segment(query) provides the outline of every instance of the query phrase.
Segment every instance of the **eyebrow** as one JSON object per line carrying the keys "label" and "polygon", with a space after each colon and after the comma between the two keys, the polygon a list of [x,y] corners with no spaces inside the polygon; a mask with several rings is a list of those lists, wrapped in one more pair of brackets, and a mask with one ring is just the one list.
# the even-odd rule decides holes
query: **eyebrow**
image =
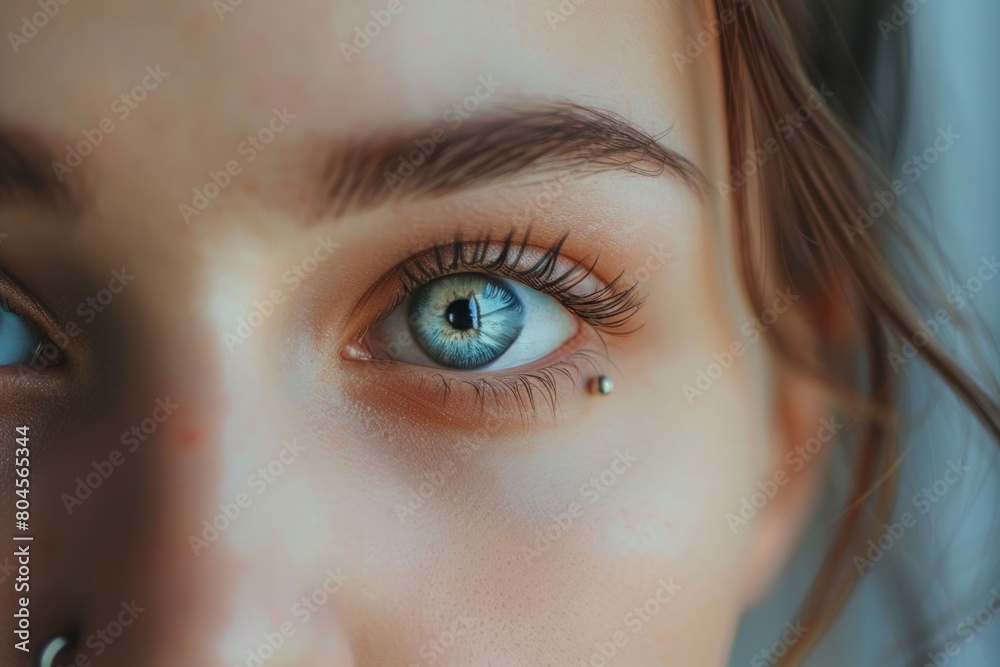
{"label": "eyebrow", "polygon": [[660,142],[671,128],[653,136],[618,114],[573,103],[505,106],[466,121],[453,130],[444,124],[391,137],[376,136],[335,152],[326,163],[323,214],[338,216],[398,199],[436,197],[526,174],[540,175],[560,171],[571,171],[582,174],[618,170],[654,177],[666,173],[674,176],[700,194],[707,180],[694,162]]}
{"label": "eyebrow", "polygon": [[40,141],[27,132],[6,128],[0,128],[0,207],[33,205],[66,213],[75,213],[77,205],[77,196],[65,182],[60,180],[51,165],[55,160]]}
{"label": "eyebrow", "polygon": [[[337,217],[395,200],[438,197],[531,173],[538,176],[553,172],[594,173],[618,170],[653,177],[666,173],[674,176],[700,194],[707,179],[691,160],[660,142],[671,128],[654,136],[615,113],[572,103],[542,103],[500,107],[460,122],[457,115],[448,123],[390,136],[383,133],[336,149],[324,163],[320,192],[322,215]],[[24,131],[0,127],[0,207],[34,205],[74,216],[79,209],[80,195],[56,174],[52,166],[55,159],[37,138]]]}

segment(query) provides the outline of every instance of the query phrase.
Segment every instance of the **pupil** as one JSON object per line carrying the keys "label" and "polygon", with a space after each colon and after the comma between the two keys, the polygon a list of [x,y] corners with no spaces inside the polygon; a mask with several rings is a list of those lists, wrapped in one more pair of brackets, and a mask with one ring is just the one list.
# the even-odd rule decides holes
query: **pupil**
{"label": "pupil", "polygon": [[460,299],[451,303],[446,310],[446,317],[451,326],[460,331],[465,331],[476,327],[476,307],[471,299]]}

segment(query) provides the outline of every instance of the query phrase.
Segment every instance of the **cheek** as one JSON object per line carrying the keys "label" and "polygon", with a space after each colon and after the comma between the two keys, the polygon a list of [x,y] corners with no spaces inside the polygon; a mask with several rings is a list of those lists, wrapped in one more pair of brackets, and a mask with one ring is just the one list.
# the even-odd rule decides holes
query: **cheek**
{"label": "cheek", "polygon": [[[635,644],[657,651],[668,643],[674,651],[684,648],[692,655],[704,655],[705,646],[729,645],[726,637],[732,633],[743,605],[744,576],[742,566],[749,549],[749,530],[734,535],[725,518],[728,512],[738,511],[740,494],[747,485],[753,458],[747,453],[759,450],[744,438],[753,420],[739,411],[740,401],[729,401],[726,418],[686,408],[673,414],[656,407],[657,392],[650,392],[647,402],[637,402],[623,422],[631,424],[621,442],[632,442],[631,453],[638,461],[605,496],[593,503],[580,548],[586,552],[598,578],[591,584],[592,595],[605,598],[610,609],[618,609],[622,620],[636,605],[648,611],[658,609],[657,591],[663,582],[676,586],[676,594],[660,613],[643,626],[656,629],[635,636]],[[720,387],[718,400],[723,401],[725,390]]]}
{"label": "cheek", "polygon": [[[641,391],[623,392],[597,410],[610,412],[606,420],[595,414],[584,426],[562,425],[557,442],[547,440],[531,452],[490,465],[487,484],[478,491],[490,495],[492,508],[483,512],[473,495],[463,497],[464,507],[479,509],[457,514],[465,525],[450,532],[451,549],[440,549],[433,577],[426,571],[416,576],[431,587],[418,595],[442,599],[431,579],[447,580],[452,594],[479,601],[478,613],[486,617],[479,640],[533,646],[583,661],[610,641],[629,660],[675,657],[680,649],[709,665],[716,659],[705,652],[728,644],[742,607],[743,574],[741,570],[750,531],[734,535],[724,517],[738,508],[740,495],[747,485],[756,444],[743,441],[754,419],[739,410],[746,403],[722,385],[704,406],[667,412],[661,406],[678,404],[667,397],[670,374],[659,369],[651,376],[666,377]],[[726,419],[718,419],[719,402],[727,405]],[[511,619],[543,619],[547,621],[515,622]]]}

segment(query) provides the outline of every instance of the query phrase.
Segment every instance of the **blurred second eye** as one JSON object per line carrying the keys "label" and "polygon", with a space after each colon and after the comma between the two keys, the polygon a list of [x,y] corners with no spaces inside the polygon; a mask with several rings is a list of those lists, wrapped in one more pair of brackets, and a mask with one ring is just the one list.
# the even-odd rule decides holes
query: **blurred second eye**
{"label": "blurred second eye", "polygon": [[376,357],[425,366],[458,370],[496,370],[517,368],[546,357],[561,348],[579,329],[579,320],[552,297],[517,282],[481,273],[459,273],[436,278],[415,290],[386,317],[366,334],[365,341]]}
{"label": "blurred second eye", "polygon": [[30,365],[34,359],[35,353],[45,341],[27,320],[4,302],[0,302],[0,367],[9,366]]}

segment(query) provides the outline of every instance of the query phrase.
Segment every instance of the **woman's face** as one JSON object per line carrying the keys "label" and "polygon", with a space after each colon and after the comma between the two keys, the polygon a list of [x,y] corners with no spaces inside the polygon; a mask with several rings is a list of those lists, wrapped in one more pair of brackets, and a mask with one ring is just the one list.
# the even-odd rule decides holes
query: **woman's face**
{"label": "woman's face", "polygon": [[[13,0],[0,9],[7,46],[0,51],[0,128],[4,137],[0,261],[11,311],[0,311],[3,445],[13,453],[19,425],[29,427],[31,511],[31,649],[54,633],[78,626],[77,665],[213,666],[358,665],[723,665],[740,615],[779,564],[803,505],[794,479],[742,525],[731,520],[785,453],[820,427],[814,406],[769,370],[762,329],[739,299],[730,244],[731,206],[716,183],[730,182],[716,16],[694,2],[315,0],[62,3]],[[15,473],[4,456],[4,526],[14,526]],[[795,297],[775,304],[776,317],[795,317]],[[12,609],[19,597],[11,572],[2,590]],[[8,641],[3,664],[28,664]],[[593,391],[599,374],[614,381],[611,394]]]}

